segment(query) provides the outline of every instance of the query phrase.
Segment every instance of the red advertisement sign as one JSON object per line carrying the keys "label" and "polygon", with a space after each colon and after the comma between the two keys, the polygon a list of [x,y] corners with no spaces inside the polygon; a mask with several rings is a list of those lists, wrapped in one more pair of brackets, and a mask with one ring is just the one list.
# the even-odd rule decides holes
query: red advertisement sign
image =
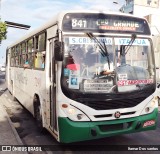
{"label": "red advertisement sign", "polygon": [[144,122],[143,127],[145,127],[155,125],[155,120],[151,120]]}
{"label": "red advertisement sign", "polygon": [[142,80],[119,80],[118,82],[118,86],[127,86],[131,85],[144,84],[148,84],[153,83],[153,79],[146,79]]}

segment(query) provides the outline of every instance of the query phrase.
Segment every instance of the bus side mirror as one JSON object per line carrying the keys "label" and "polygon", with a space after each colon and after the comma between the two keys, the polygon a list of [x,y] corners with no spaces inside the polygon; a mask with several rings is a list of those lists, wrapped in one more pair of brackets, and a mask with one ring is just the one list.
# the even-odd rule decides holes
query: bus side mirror
{"label": "bus side mirror", "polygon": [[64,60],[63,59],[64,46],[64,42],[60,42],[56,40],[54,43],[54,48],[55,56],[55,60],[60,61]]}

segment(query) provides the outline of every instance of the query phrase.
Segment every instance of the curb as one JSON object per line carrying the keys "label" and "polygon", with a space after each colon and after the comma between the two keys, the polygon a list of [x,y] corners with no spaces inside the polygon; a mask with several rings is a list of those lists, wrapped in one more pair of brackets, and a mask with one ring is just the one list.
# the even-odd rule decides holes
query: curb
{"label": "curb", "polygon": [[3,95],[3,93],[0,97],[0,103],[1,101],[0,106],[1,108],[3,113],[7,119],[9,124],[16,139],[19,145],[24,145],[17,132],[12,122],[9,117],[9,116],[6,111],[4,107],[2,102],[5,102],[6,100],[6,99]]}
{"label": "curb", "polygon": [[14,126],[13,125],[13,124],[8,115],[7,113],[7,118],[11,127],[14,134],[16,138],[16,140],[17,140],[19,145],[24,145],[17,132]]}

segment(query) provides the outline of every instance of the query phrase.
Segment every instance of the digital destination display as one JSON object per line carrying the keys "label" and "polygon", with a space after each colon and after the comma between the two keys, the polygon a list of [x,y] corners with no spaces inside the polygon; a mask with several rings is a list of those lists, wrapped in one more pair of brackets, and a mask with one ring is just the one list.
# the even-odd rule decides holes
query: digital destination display
{"label": "digital destination display", "polygon": [[64,17],[63,24],[63,30],[66,31],[80,31],[93,32],[97,31],[104,32],[113,32],[111,33],[118,31],[116,32],[127,33],[136,33],[150,35],[150,32],[149,27],[146,21],[143,19],[132,17],[125,16],[121,15],[114,15],[108,14],[110,15],[104,14],[90,14],[82,13],[84,14],[74,13],[76,14],[71,13],[70,14],[66,14]]}

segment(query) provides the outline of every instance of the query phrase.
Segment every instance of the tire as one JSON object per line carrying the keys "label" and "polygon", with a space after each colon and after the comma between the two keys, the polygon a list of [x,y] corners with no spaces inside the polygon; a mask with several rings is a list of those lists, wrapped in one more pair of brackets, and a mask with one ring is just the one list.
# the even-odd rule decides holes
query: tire
{"label": "tire", "polygon": [[36,122],[37,125],[39,130],[42,131],[43,129],[42,118],[41,107],[40,102],[37,96],[35,96],[34,101],[34,115]]}

